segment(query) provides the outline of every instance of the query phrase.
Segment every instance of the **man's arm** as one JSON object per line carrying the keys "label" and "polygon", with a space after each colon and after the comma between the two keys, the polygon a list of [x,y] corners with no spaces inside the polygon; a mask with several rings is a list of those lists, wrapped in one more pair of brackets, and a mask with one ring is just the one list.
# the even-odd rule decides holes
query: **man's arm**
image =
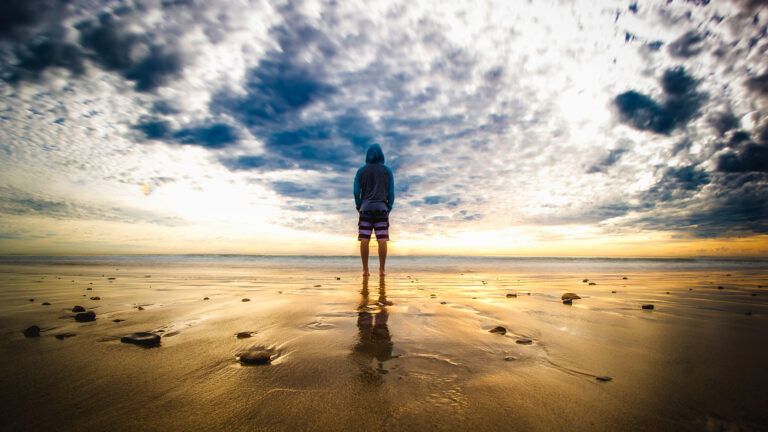
{"label": "man's arm", "polygon": [[360,173],[361,169],[358,169],[354,179],[353,188],[353,194],[354,196],[356,209],[359,210],[361,205],[362,200],[360,186]]}
{"label": "man's arm", "polygon": [[388,203],[388,210],[391,211],[393,207],[395,200],[395,193],[394,176],[392,171],[387,165],[386,169],[389,176],[389,180]]}

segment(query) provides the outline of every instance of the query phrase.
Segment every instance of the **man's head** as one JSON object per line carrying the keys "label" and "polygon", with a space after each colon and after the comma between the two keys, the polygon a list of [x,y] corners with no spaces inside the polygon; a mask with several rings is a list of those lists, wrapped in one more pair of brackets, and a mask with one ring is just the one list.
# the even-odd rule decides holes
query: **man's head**
{"label": "man's head", "polygon": [[386,161],[382,150],[379,144],[373,144],[368,148],[366,156],[366,163],[373,164],[382,164]]}

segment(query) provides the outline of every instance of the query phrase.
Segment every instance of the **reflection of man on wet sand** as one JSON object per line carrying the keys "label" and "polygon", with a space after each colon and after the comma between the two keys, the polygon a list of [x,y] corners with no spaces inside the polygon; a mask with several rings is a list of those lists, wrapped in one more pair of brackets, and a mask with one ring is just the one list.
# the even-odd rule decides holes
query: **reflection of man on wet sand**
{"label": "reflection of man on wet sand", "polygon": [[[382,363],[392,358],[393,345],[388,327],[388,315],[387,308],[388,302],[386,298],[385,280],[382,276],[380,280],[378,301],[373,304],[369,304],[368,278],[364,276],[361,293],[361,299],[358,309],[357,325],[359,330],[358,341],[353,350],[353,357],[361,370],[361,380],[368,382],[380,382],[382,374],[387,373]],[[377,368],[372,365],[374,358],[378,363]]]}

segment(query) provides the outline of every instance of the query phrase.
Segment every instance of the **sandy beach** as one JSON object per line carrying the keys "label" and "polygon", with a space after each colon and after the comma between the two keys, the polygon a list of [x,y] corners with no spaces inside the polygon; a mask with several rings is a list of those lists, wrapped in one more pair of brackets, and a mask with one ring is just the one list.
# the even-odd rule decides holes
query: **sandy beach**
{"label": "sandy beach", "polygon": [[[267,431],[322,430],[675,430],[748,431],[767,430],[768,358],[765,335],[768,319],[768,270],[764,264],[569,260],[512,261],[392,259],[388,276],[361,277],[355,259],[231,259],[149,258],[38,260],[6,259],[0,265],[0,344],[3,430],[263,430]],[[136,331],[160,335],[160,345],[149,349],[120,341]],[[244,352],[267,351],[269,365],[247,365],[239,361]],[[78,323],[72,310],[76,305],[95,313],[95,321]],[[23,332],[32,325],[40,326],[40,336],[27,338]],[[568,291],[581,297],[568,306],[561,299]],[[501,325],[506,333],[489,331]]]}

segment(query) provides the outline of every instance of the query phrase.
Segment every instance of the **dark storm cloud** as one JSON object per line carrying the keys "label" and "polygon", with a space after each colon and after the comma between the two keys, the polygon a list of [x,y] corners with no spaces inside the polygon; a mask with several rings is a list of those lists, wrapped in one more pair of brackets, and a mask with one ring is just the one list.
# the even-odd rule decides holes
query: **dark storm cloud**
{"label": "dark storm cloud", "polygon": [[622,121],[640,130],[648,130],[660,134],[669,134],[675,129],[684,126],[691,120],[697,116],[707,96],[697,90],[698,81],[688,74],[683,67],[676,67],[665,71],[660,79],[660,83],[664,94],[664,100],[660,103],[648,96],[635,91],[630,91],[620,94],[614,99],[614,103],[618,110]]}
{"label": "dark storm cloud", "polygon": [[704,42],[706,38],[706,34],[701,34],[694,31],[689,31],[668,45],[668,51],[672,57],[685,58],[693,57],[699,54],[704,50],[705,46]]}
{"label": "dark storm cloud", "polygon": [[[730,173],[747,172],[768,172],[768,145],[749,142],[733,152],[725,153],[718,158],[717,167],[719,171]],[[765,199],[768,200],[768,195]]]}
{"label": "dark storm cloud", "polygon": [[705,170],[692,166],[684,166],[682,167],[669,167],[665,169],[663,174],[656,184],[646,191],[643,198],[646,206],[654,206],[660,202],[677,201],[691,197],[703,187],[710,183],[710,176]]}
{"label": "dark storm cloud", "polygon": [[739,119],[730,112],[724,112],[711,115],[709,119],[710,123],[716,131],[719,137],[723,137],[728,132],[732,130],[737,129],[740,125]]}
{"label": "dark storm cloud", "polygon": [[749,78],[746,82],[747,88],[760,95],[764,96],[768,96],[768,72],[763,74]]}
{"label": "dark storm cloud", "polygon": [[4,0],[0,2],[0,39],[15,38],[19,38],[27,36],[29,31],[36,27],[45,25],[62,13],[64,8],[70,2],[63,0]]}
{"label": "dark storm cloud", "polygon": [[81,50],[75,45],[47,40],[42,41],[29,45],[16,47],[17,63],[2,72],[2,79],[11,83],[17,83],[21,81],[37,81],[43,72],[48,69],[54,67],[64,68],[76,75],[84,73],[84,63]]}
{"label": "dark storm cloud", "polygon": [[219,149],[237,144],[240,138],[236,129],[229,124],[212,122],[212,123],[195,126],[189,126],[175,130],[169,121],[155,117],[145,116],[132,128],[141,132],[144,138],[151,140],[160,140],[175,144],[200,146],[210,149]]}
{"label": "dark storm cloud", "polygon": [[[180,53],[155,41],[151,33],[137,33],[129,29],[128,23],[123,21],[117,14],[104,13],[96,19],[81,23],[76,27],[80,32],[80,41],[83,47],[89,50],[89,57],[105,69],[119,73],[129,80],[135,83],[136,91],[150,91],[167,83],[171,78],[179,76],[182,70],[184,62]],[[136,52],[144,52],[138,56]]]}

